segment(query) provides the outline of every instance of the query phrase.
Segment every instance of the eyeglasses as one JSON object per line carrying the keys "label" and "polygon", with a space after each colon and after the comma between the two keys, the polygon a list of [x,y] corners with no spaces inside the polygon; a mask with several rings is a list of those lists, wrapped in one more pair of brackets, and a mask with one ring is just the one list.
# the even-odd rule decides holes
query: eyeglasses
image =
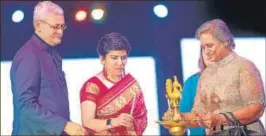
{"label": "eyeglasses", "polygon": [[39,20],[42,22],[43,22],[52,28],[52,29],[57,30],[62,29],[60,30],[65,30],[67,27],[68,26],[64,24],[60,25],[59,24],[55,25],[55,26],[50,24],[47,22],[43,20]]}

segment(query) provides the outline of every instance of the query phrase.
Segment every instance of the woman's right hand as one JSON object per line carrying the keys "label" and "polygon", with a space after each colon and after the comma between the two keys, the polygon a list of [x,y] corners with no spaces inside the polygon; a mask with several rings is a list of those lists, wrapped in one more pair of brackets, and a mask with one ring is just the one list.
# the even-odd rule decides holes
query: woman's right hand
{"label": "woman's right hand", "polygon": [[167,110],[164,114],[162,118],[163,122],[164,121],[170,120],[171,115],[172,117],[172,112],[169,110]]}
{"label": "woman's right hand", "polygon": [[215,126],[220,125],[222,120],[222,116],[219,114],[217,114],[209,112],[207,113],[206,113],[202,115],[201,116],[201,122],[202,126],[204,126],[206,128],[213,128]]}
{"label": "woman's right hand", "polygon": [[133,123],[133,118],[130,114],[124,113],[123,113],[118,116],[119,117],[113,118],[111,120],[111,126],[113,127],[122,126],[127,127],[131,127]]}
{"label": "woman's right hand", "polygon": [[176,110],[167,110],[164,114],[162,120],[163,118],[163,121],[173,120],[174,121],[178,121],[183,119],[182,114],[177,112]]}

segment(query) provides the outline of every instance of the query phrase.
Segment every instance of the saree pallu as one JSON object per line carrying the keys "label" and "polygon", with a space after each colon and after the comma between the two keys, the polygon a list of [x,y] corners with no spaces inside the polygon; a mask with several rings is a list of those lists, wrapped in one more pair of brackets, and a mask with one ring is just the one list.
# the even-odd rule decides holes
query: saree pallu
{"label": "saree pallu", "polygon": [[[92,130],[89,131],[94,135],[142,135],[147,125],[147,112],[144,100],[143,94],[137,81],[129,74],[122,79],[109,89],[96,77],[93,77],[86,82],[83,86],[80,93],[81,99],[80,97],[81,103],[88,100],[96,103],[96,119],[105,119],[114,118],[118,117],[121,113],[128,113],[132,112],[133,120],[134,120],[130,128],[121,126],[112,128],[111,130],[105,130],[100,132],[96,132]],[[87,89],[87,84],[94,84],[94,89]],[[133,107],[133,112],[132,110]]]}

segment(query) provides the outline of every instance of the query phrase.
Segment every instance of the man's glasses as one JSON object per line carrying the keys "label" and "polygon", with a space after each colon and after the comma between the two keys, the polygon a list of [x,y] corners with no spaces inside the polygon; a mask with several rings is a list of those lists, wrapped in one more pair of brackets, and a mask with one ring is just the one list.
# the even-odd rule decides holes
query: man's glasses
{"label": "man's glasses", "polygon": [[52,28],[52,29],[57,30],[62,29],[60,30],[64,30],[68,27],[67,26],[63,24],[64,25],[52,25],[47,22],[43,20],[39,20],[42,22],[43,22]]}

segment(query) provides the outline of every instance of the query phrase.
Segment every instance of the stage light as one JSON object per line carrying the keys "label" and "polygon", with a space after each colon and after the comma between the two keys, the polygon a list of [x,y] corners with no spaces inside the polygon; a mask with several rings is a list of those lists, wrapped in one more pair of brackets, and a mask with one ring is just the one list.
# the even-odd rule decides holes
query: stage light
{"label": "stage light", "polygon": [[87,17],[87,12],[84,10],[79,10],[78,12],[77,10],[75,17],[76,21],[80,21],[78,22],[84,21]]}
{"label": "stage light", "polygon": [[153,10],[156,16],[161,17],[159,18],[163,18],[166,17],[168,13],[168,9],[166,8],[167,7],[161,4],[154,6]]}
{"label": "stage light", "polygon": [[95,20],[101,20],[103,18],[104,14],[104,10],[99,8],[97,9],[93,9],[91,13],[92,18]]}
{"label": "stage light", "polygon": [[17,10],[13,13],[12,18],[13,22],[18,23],[22,21],[24,17],[24,15],[23,11],[19,10]]}

